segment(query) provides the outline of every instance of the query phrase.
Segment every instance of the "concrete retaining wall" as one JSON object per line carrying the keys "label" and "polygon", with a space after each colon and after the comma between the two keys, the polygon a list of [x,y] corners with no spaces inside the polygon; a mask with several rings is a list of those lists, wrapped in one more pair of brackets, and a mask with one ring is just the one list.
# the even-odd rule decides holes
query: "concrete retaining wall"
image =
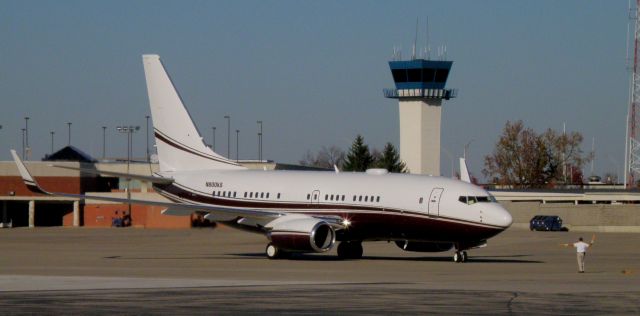
{"label": "concrete retaining wall", "polygon": [[640,233],[640,205],[626,204],[622,205],[610,204],[580,204],[576,205],[572,203],[548,203],[544,204],[537,202],[513,202],[501,201],[500,203],[509,210],[514,220],[514,227],[528,228],[530,219],[536,215],[556,215],[562,217],[564,226],[573,231],[621,232],[636,232]]}

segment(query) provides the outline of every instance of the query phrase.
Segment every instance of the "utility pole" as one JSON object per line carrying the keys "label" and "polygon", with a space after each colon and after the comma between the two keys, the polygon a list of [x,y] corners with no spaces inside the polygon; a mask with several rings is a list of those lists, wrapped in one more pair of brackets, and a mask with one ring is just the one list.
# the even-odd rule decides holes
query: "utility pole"
{"label": "utility pole", "polygon": [[227,115],[223,117],[226,119],[227,119],[228,138],[227,145],[228,145],[227,152],[227,158],[230,159],[231,159],[230,152],[230,117],[231,116]]}
{"label": "utility pole", "polygon": [[22,157],[25,161],[26,159],[25,142],[25,133],[26,129],[24,128],[21,129],[22,133]]}
{"label": "utility pole", "polygon": [[[25,120],[25,138],[26,146],[25,153],[27,153],[30,151],[29,146],[29,135],[28,124],[28,120],[30,119],[28,116],[24,118]],[[27,161],[29,157],[27,157],[26,159]]]}
{"label": "utility pole", "polygon": [[65,123],[68,125],[68,146],[70,146],[71,142],[70,143],[71,139],[71,127],[72,123],[70,122]]}
{"label": "utility pole", "polygon": [[51,155],[53,154],[54,150],[54,136],[55,132],[54,131],[50,131],[51,137]]}
{"label": "utility pole", "polygon": [[150,116],[148,115],[145,116],[146,120],[146,158],[147,162],[150,162],[150,158],[149,143],[149,120]]}
{"label": "utility pole", "polygon": [[240,161],[239,160],[239,132],[241,131],[237,130],[236,131],[236,162]]}
{"label": "utility pole", "polygon": [[103,132],[103,151],[102,155],[103,161],[106,157],[106,131],[107,127],[106,126],[102,126]]}
{"label": "utility pole", "polygon": [[[132,133],[139,131],[140,127],[138,126],[119,126],[116,128],[118,132],[127,134],[127,174],[131,173],[130,172],[130,163],[132,155]],[[127,190],[126,188],[127,196],[127,201],[131,199],[130,187],[131,179],[127,179]],[[131,204],[129,201],[128,206],[128,215],[130,216],[132,215],[131,210]]]}
{"label": "utility pole", "polygon": [[258,139],[258,160],[261,161],[262,161],[262,137],[263,133],[262,130],[262,126],[263,122],[260,120],[256,122],[259,126]]}
{"label": "utility pole", "polygon": [[214,125],[212,128],[212,149],[215,153],[216,142],[214,141],[216,141],[215,136],[216,128]]}

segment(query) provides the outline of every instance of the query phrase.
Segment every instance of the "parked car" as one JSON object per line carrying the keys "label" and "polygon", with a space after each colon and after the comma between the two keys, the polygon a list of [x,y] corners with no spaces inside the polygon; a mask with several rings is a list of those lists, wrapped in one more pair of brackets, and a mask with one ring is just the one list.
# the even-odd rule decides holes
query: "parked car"
{"label": "parked car", "polygon": [[539,215],[535,215],[530,221],[530,230],[543,231],[568,231],[568,229],[562,226],[562,220],[559,216]]}

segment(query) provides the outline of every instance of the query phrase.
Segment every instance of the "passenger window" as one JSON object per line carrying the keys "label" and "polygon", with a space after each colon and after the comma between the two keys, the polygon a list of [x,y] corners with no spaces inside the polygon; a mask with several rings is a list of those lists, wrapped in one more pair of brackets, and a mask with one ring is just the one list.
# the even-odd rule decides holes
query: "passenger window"
{"label": "passenger window", "polygon": [[233,193],[233,197],[236,198],[237,193],[235,190]]}
{"label": "passenger window", "polygon": [[380,197],[379,195],[376,199],[376,202],[380,202]]}
{"label": "passenger window", "polygon": [[281,193],[278,193],[277,195],[277,199],[280,199]]}
{"label": "passenger window", "polygon": [[345,201],[345,195],[342,195],[342,199],[340,200]]}
{"label": "passenger window", "polygon": [[253,192],[250,192],[250,198],[253,198]]}
{"label": "passenger window", "polygon": [[247,192],[244,192],[244,198],[248,197],[247,196]]}
{"label": "passenger window", "polygon": [[356,199],[356,195],[353,196],[353,200],[355,203]]}
{"label": "passenger window", "polygon": [[365,202],[368,202],[368,196],[365,196]]}
{"label": "passenger window", "polygon": [[328,196],[326,193],[324,199],[325,201],[328,200]]}
{"label": "passenger window", "polygon": [[264,192],[263,192],[261,193],[260,194],[260,198],[264,198]]}
{"label": "passenger window", "polygon": [[334,199],[334,195],[332,195],[334,194],[330,195],[330,200],[333,201]]}
{"label": "passenger window", "polygon": [[423,202],[423,197],[420,197],[419,200],[419,204],[422,204]]}
{"label": "passenger window", "polygon": [[359,200],[361,203],[362,199],[362,196],[359,196],[358,198],[358,202]]}
{"label": "passenger window", "polygon": [[314,198],[313,196],[314,200],[315,200],[319,199],[318,198],[317,194],[314,194]]}

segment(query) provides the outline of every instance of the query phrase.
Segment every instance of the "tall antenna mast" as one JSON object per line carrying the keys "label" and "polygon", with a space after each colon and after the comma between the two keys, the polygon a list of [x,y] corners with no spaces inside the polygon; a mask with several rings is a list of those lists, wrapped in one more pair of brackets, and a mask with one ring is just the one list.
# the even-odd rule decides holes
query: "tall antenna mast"
{"label": "tall antenna mast", "polygon": [[412,52],[412,58],[410,59],[415,60],[416,58],[416,48],[417,44],[418,30],[418,16],[416,19],[416,31],[414,39],[413,47]]}
{"label": "tall antenna mast", "polygon": [[430,58],[430,47],[429,28],[429,22],[428,17],[427,15],[426,22],[426,41],[425,46],[426,44],[425,53],[425,59],[429,60]]}
{"label": "tall antenna mast", "polygon": [[636,7],[634,21],[635,25],[634,40],[634,51],[631,84],[631,98],[629,107],[628,132],[627,144],[628,148],[628,157],[626,157],[628,162],[625,173],[628,173],[628,178],[625,184],[628,189],[631,185],[635,185],[635,176],[640,173],[640,144],[638,130],[638,120],[637,113],[640,106],[640,22],[640,11],[637,9],[640,4],[640,0],[636,0]]}

